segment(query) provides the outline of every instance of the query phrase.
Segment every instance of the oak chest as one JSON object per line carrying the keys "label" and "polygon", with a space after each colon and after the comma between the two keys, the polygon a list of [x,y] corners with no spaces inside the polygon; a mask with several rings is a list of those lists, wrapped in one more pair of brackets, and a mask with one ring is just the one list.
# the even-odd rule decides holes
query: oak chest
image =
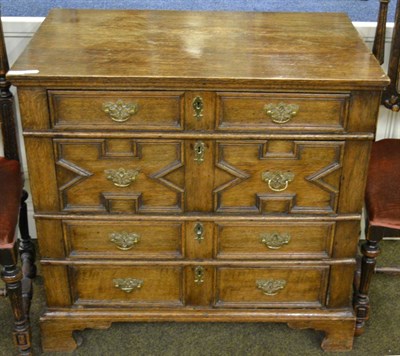
{"label": "oak chest", "polygon": [[388,80],[344,14],[328,14],[132,11],[53,10],[9,74],[9,80],[17,86],[23,126],[47,302],[41,323],[44,351],[70,351],[76,347],[71,331],[108,326],[117,321],[216,321],[283,322],[298,328],[312,328],[326,332],[322,347],[326,350],[351,350],[356,319],[350,303],[367,162],[375,128],[381,90]]}

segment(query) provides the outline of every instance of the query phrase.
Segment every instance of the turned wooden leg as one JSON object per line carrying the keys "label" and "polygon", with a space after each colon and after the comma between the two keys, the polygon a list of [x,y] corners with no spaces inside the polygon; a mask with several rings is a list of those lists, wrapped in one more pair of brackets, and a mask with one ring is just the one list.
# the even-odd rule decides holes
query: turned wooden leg
{"label": "turned wooden leg", "polygon": [[24,305],[22,295],[22,283],[21,285],[22,275],[21,270],[14,264],[12,265],[6,265],[3,269],[1,275],[2,280],[6,283],[6,292],[11,304],[12,311],[14,319],[14,341],[21,355],[31,355],[31,332],[28,318],[24,309]]}
{"label": "turned wooden leg", "polygon": [[368,294],[371,281],[376,265],[376,258],[380,252],[379,246],[378,246],[380,239],[368,240],[362,245],[361,250],[363,256],[361,262],[361,272],[359,276],[359,286],[355,293],[353,303],[357,320],[356,323],[355,336],[364,333],[365,323],[369,318],[370,306]]}
{"label": "turned wooden leg", "polygon": [[35,257],[35,246],[33,243],[29,233],[27,208],[26,201],[28,197],[28,193],[23,189],[23,194],[21,200],[20,213],[19,220],[20,242],[19,248],[23,269],[23,273],[24,277],[35,278],[36,274]]}
{"label": "turned wooden leg", "polygon": [[26,313],[27,318],[29,319],[29,314],[33,291],[32,279],[36,277],[35,254],[36,256],[35,247],[32,241],[29,233],[28,222],[27,208],[26,201],[28,197],[28,193],[24,190],[21,200],[20,209],[19,222],[20,240],[19,251],[21,262],[23,278],[22,281],[22,286],[24,309]]}

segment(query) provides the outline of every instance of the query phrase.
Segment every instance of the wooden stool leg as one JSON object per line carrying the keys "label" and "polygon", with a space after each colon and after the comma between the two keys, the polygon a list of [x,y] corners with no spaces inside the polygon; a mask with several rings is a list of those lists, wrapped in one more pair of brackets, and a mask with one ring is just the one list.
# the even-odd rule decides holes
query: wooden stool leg
{"label": "wooden stool leg", "polygon": [[24,309],[22,294],[22,272],[16,264],[6,265],[3,269],[1,275],[2,280],[6,283],[6,292],[11,304],[11,306],[14,318],[14,341],[21,355],[31,355],[31,331],[29,322]]}
{"label": "wooden stool leg", "polygon": [[367,241],[362,245],[361,250],[363,256],[361,262],[361,271],[359,285],[355,293],[353,304],[357,320],[356,323],[355,336],[364,333],[365,323],[369,318],[370,306],[368,294],[371,281],[376,265],[376,257],[381,253],[378,245],[381,239],[369,240],[370,236],[367,236]]}

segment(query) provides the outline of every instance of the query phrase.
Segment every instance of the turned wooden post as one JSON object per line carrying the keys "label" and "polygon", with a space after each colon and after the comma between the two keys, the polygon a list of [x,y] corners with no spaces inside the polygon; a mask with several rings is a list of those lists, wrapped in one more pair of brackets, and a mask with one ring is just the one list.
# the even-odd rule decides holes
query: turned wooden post
{"label": "turned wooden post", "polygon": [[390,0],[380,0],[380,5],[378,18],[377,25],[374,42],[373,47],[373,53],[378,60],[381,65],[384,61],[385,47],[386,28],[388,7]]}
{"label": "turned wooden post", "polygon": [[[399,84],[398,77],[400,61],[400,1],[397,1],[392,38],[388,69],[388,75],[391,81],[389,85],[383,93],[382,98],[382,104],[389,109],[396,112],[400,110]],[[377,29],[374,42],[373,53],[382,65],[384,58],[384,51],[386,28],[387,14],[387,10],[390,0],[380,0],[380,5]]]}
{"label": "turned wooden post", "polygon": [[354,308],[357,320],[356,325],[355,336],[364,333],[365,323],[369,318],[370,306],[369,297],[368,295],[372,277],[374,273],[376,264],[376,259],[380,252],[379,243],[382,238],[380,234],[374,234],[374,227],[367,227],[367,233],[366,240],[361,247],[361,251],[363,256],[361,262],[361,273],[358,288],[355,293],[354,300]]}
{"label": "turned wooden post", "polygon": [[17,265],[17,245],[15,244],[14,250],[0,250],[0,260],[2,261],[3,267],[1,274],[1,278],[5,282],[6,288],[6,293],[10,301],[12,311],[14,319],[14,341],[21,355],[31,355],[31,333],[29,321],[25,311],[25,303],[22,296],[22,273],[20,269]]}
{"label": "turned wooden post", "polygon": [[0,22],[0,121],[2,124],[2,128],[4,151],[4,156],[9,159],[19,160],[16,126],[15,123],[15,112],[13,96],[10,90],[11,83],[6,80],[6,74],[9,69],[9,65],[6,50],[5,43],[1,21]]}
{"label": "turned wooden post", "polygon": [[29,320],[30,307],[33,294],[33,290],[32,279],[36,277],[36,272],[35,257],[36,253],[34,245],[29,234],[28,223],[28,218],[26,201],[28,197],[28,193],[24,190],[23,190],[21,199],[19,221],[20,242],[19,247],[19,251],[21,262],[23,278],[22,285],[24,308],[27,317]]}

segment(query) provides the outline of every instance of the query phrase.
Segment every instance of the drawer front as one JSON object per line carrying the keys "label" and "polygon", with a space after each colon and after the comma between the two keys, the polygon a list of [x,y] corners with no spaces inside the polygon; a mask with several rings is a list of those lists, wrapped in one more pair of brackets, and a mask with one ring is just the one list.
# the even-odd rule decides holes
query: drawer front
{"label": "drawer front", "polygon": [[216,224],[215,230],[216,242],[216,257],[220,259],[246,259],[250,260],[259,259],[311,259],[326,258],[330,256],[335,229],[335,222],[321,222],[317,223],[303,222],[272,222],[268,223],[246,222],[223,222]]}
{"label": "drawer front", "polygon": [[[116,213],[138,214],[143,213],[184,213],[185,192],[190,186],[191,192],[191,200],[199,198],[199,192],[193,183],[197,179],[203,188],[201,199],[206,201],[207,208],[219,213],[264,214],[330,214],[336,212],[338,200],[344,149],[344,142],[310,141],[253,140],[233,141],[227,140],[209,144],[206,154],[215,146],[215,162],[210,156],[202,162],[196,154],[195,144],[184,153],[184,140],[118,139],[54,139],[57,181],[60,198],[61,210],[79,212]],[[185,166],[184,155],[190,163]]]}
{"label": "drawer front", "polygon": [[113,305],[145,307],[148,306],[183,306],[183,272],[181,267],[168,267],[162,266],[158,267],[136,266],[138,267],[123,266],[114,266],[104,265],[102,266],[77,266],[71,268],[71,284],[74,303],[78,305],[85,305],[102,306]]}
{"label": "drawer front", "polygon": [[328,214],[336,212],[339,193],[344,147],[344,142],[310,141],[283,141],[279,140],[255,141],[217,141],[216,146],[216,166],[214,184],[214,206],[216,212],[226,213],[297,214]]}
{"label": "drawer front", "polygon": [[329,267],[325,266],[301,267],[283,267],[257,268],[217,268],[216,295],[216,306],[223,307],[241,307],[246,308],[275,307],[279,308],[304,307],[322,307],[325,303]]}
{"label": "drawer front", "polygon": [[137,129],[156,130],[182,130],[184,114],[184,92],[131,92],[117,91],[113,92],[101,91],[48,91],[51,117],[53,127],[59,129],[80,129],[97,130],[104,129],[127,130]]}
{"label": "drawer front", "polygon": [[179,259],[183,258],[182,244],[184,230],[183,223],[122,221],[116,222],[92,221],[64,221],[63,225],[64,235],[66,237],[67,253],[71,258],[79,258],[136,259]]}
{"label": "drawer front", "polygon": [[217,103],[217,128],[220,130],[239,130],[237,131],[249,130],[290,131],[313,132],[340,132],[346,129],[349,101],[349,94],[260,94],[232,93],[219,93]]}
{"label": "drawer front", "polygon": [[143,213],[179,213],[183,211],[184,188],[183,145],[180,140],[145,140],[123,139],[54,139],[54,146],[56,161],[57,184],[60,195],[61,210],[77,212],[118,213],[134,214]]}

